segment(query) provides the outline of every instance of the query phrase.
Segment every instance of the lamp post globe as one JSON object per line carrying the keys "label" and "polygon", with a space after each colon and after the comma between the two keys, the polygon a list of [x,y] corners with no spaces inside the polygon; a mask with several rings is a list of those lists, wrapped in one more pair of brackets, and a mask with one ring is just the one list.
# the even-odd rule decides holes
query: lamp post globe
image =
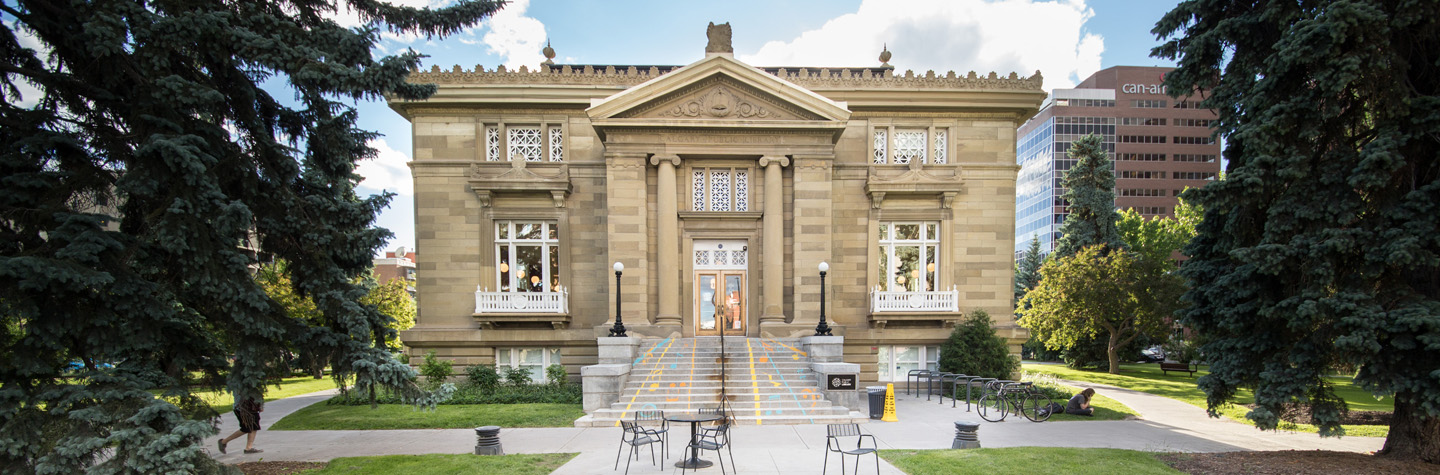
{"label": "lamp post globe", "polygon": [[832,332],[826,321],[825,309],[826,305],[825,278],[829,270],[829,266],[827,262],[822,261],[818,266],[820,278],[821,301],[820,302],[820,315],[819,322],[816,328],[814,336],[831,336]]}
{"label": "lamp post globe", "polygon": [[616,284],[616,303],[615,322],[609,332],[609,336],[614,337],[627,337],[626,333],[626,329],[623,324],[621,312],[621,277],[624,269],[624,265],[618,261],[612,266],[615,272]]}

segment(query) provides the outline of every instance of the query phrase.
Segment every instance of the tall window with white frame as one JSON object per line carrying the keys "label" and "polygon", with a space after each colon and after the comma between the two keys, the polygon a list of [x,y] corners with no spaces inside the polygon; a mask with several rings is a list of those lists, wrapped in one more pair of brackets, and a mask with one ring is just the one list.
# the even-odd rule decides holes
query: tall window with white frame
{"label": "tall window with white frame", "polygon": [[940,243],[938,222],[930,221],[918,222],[883,222],[879,224],[879,258],[878,274],[879,290],[894,292],[919,292],[935,290],[939,264],[937,263]]}
{"label": "tall window with white frame", "polygon": [[516,221],[495,221],[495,241],[497,284],[501,292],[556,292],[560,287],[560,241],[557,223],[548,221]]}

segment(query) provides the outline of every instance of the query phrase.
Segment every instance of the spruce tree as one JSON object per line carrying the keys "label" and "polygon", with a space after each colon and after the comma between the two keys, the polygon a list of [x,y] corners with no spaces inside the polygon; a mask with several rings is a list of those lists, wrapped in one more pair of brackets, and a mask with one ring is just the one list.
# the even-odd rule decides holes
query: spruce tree
{"label": "spruce tree", "polygon": [[[195,473],[227,470],[205,454],[216,414],[193,395],[195,388],[227,388],[239,400],[263,397],[265,378],[285,371],[285,350],[293,346],[329,356],[336,379],[354,376],[359,390],[385,385],[424,403],[411,369],[391,358],[384,345],[395,333],[374,306],[358,303],[365,291],[355,281],[390,234],[372,223],[391,196],[357,196],[356,161],[376,156],[365,142],[376,134],[357,129],[353,100],[386,96],[417,100],[434,93],[435,87],[405,82],[422,57],[413,51],[378,59],[373,53],[381,28],[430,36],[452,34],[497,11],[500,2],[476,0],[437,10],[394,7],[371,0],[345,0],[369,25],[348,30],[327,19],[337,5],[308,0],[63,2],[51,0],[0,1],[6,27],[0,35],[0,91],[8,99],[0,104],[0,316],[6,327],[0,371],[0,473]],[[264,255],[289,261],[295,291],[315,303],[320,319],[293,318],[250,277],[258,257],[241,246],[254,240]],[[288,105],[259,87],[264,81],[288,86],[296,105]],[[41,96],[30,106],[18,97],[21,82],[39,89]],[[43,52],[21,46],[21,35],[42,45]]]}
{"label": "spruce tree", "polygon": [[1115,182],[1113,166],[1102,146],[1102,138],[1094,133],[1074,141],[1067,153],[1078,162],[1066,172],[1061,184],[1066,190],[1063,197],[1068,207],[1068,213],[1060,229],[1062,235],[1056,244],[1055,251],[1057,257],[1069,257],[1086,247],[1096,245],[1106,245],[1106,251],[1125,248],[1125,244],[1118,231],[1115,224],[1119,217],[1114,205],[1114,188]]}
{"label": "spruce tree", "polygon": [[1040,253],[1040,244],[1038,238],[1033,238],[1023,258],[1017,262],[1016,268],[1014,290],[1016,303],[1022,298],[1024,294],[1037,285],[1040,278],[1039,271],[1046,257]]}
{"label": "spruce tree", "polygon": [[1165,77],[1169,91],[1207,90],[1202,106],[1218,111],[1216,130],[1226,141],[1227,178],[1189,193],[1205,212],[1196,237],[1184,250],[1191,258],[1180,270],[1192,284],[1182,322],[1207,338],[1202,350],[1212,365],[1208,376],[1198,379],[1213,412],[1234,400],[1240,389],[1253,389],[1255,406],[1247,416],[1263,428],[1274,429],[1285,406],[1304,402],[1322,435],[1341,435],[1340,417],[1346,406],[1327,378],[1338,366],[1358,367],[1353,380],[1375,395],[1394,399],[1394,414],[1381,455],[1440,463],[1440,310],[1440,122],[1440,1],[1332,1],[1264,2],[1239,8],[1229,1],[1183,2],[1159,21],[1153,32],[1166,41],[1151,54],[1178,61],[1178,68]]}

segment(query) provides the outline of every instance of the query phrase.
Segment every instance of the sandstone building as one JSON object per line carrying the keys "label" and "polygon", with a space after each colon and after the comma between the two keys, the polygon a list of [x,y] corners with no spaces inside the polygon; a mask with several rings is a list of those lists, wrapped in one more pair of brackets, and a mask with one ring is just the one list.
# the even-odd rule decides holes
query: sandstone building
{"label": "sandstone building", "polygon": [[1039,72],[1031,77],[896,71],[889,65],[847,68],[759,67],[741,63],[723,46],[686,66],[542,65],[536,70],[433,69],[411,75],[411,82],[438,84],[438,92],[426,101],[392,101],[390,105],[412,123],[419,311],[417,325],[401,337],[416,356],[432,350],[460,365],[491,364],[532,369],[563,363],[572,375],[599,362],[615,317],[617,285],[613,264],[623,263],[618,302],[630,337],[687,338],[715,336],[785,339],[813,335],[823,309],[819,265],[826,262],[825,316],[843,342],[843,362],[858,365],[859,381],[903,381],[907,370],[935,366],[939,347],[964,312],[986,309],[1015,349],[1029,335],[1013,323],[1011,300],[1017,127],[1035,114],[1045,96]]}

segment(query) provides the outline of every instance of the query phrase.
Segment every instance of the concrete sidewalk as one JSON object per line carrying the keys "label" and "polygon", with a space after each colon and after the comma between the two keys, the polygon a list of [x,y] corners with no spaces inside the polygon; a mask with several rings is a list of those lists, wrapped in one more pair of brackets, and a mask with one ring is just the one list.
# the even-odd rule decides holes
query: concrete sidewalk
{"label": "concrete sidewalk", "polygon": [[[862,425],[862,430],[875,435],[881,449],[948,449],[953,439],[955,420],[980,423],[979,438],[983,448],[1029,446],[1115,448],[1149,451],[1210,452],[1261,450],[1322,450],[1366,452],[1380,449],[1383,438],[1353,437],[1326,440],[1310,433],[1266,432],[1230,420],[1209,418],[1201,408],[1162,397],[1100,384],[1065,381],[1067,385],[1092,388],[1140,412],[1141,419],[1124,421],[1085,421],[1036,423],[1014,416],[1000,423],[983,422],[974,412],[967,412],[963,400],[953,409],[951,403],[897,394],[897,412],[900,422],[889,423],[874,421]],[[242,455],[243,438],[231,443],[229,455],[214,454],[224,463],[266,460],[326,461],[337,457],[402,454],[471,453],[476,440],[472,429],[439,430],[333,431],[261,431],[255,446],[266,450],[262,454]],[[732,429],[734,459],[741,474],[820,473],[825,454],[825,427],[821,425],[787,425],[779,426],[739,426]],[[505,453],[550,453],[579,452],[578,456],[557,470],[555,474],[588,474],[613,472],[621,433],[618,427],[599,428],[502,428],[501,439]],[[672,447],[664,465],[658,468],[650,462],[648,449],[642,448],[641,458],[631,462],[631,470],[640,473],[660,471],[679,472],[673,465],[688,438],[688,426],[672,425]],[[264,427],[301,407],[328,399],[332,391],[285,399],[267,404]],[[223,436],[237,428],[233,417],[227,416],[220,427]],[[881,474],[903,473],[881,460]],[[874,458],[863,457],[860,468],[874,467]],[[840,468],[833,454],[829,462],[831,471]],[[715,462],[713,452],[701,457]],[[215,453],[213,438],[206,448]],[[718,465],[703,470],[718,473]]]}

